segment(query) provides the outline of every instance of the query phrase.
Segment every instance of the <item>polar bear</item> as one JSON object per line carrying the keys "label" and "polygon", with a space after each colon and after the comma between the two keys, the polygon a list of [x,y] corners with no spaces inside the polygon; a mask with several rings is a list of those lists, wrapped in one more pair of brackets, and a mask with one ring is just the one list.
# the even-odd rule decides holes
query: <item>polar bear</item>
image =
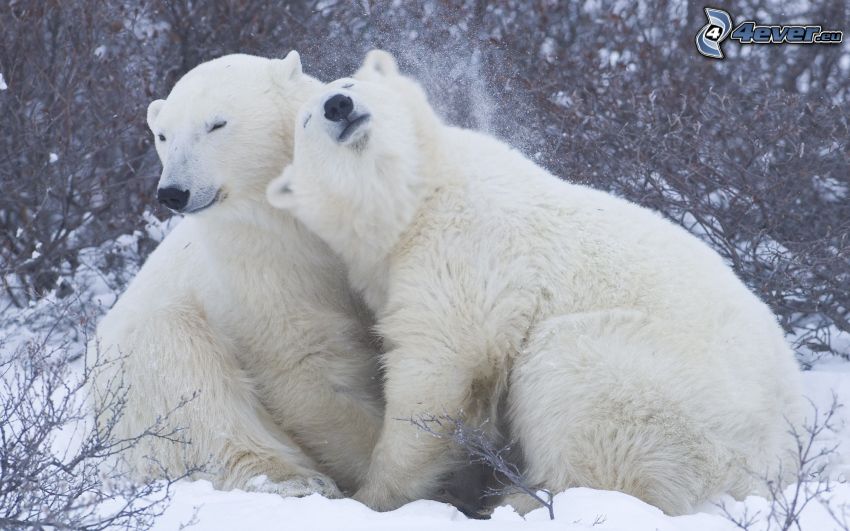
{"label": "polar bear", "polygon": [[282,60],[231,54],[197,66],[178,81],[166,100],[151,102],[147,117],[163,167],[157,193],[160,202],[186,216],[155,250],[120,299],[99,324],[97,338],[102,356],[122,359],[96,375],[94,398],[101,407],[116,396],[115,383],[125,383],[128,393],[125,413],[117,420],[101,414],[100,423],[117,422],[115,434],[133,438],[194,393],[198,396],[168,415],[166,430],[176,429],[184,444],[175,444],[163,438],[148,438],[126,457],[136,475],[153,476],[161,466],[178,475],[192,465],[206,462],[209,477],[219,488],[242,488],[297,496],[317,492],[330,497],[355,488],[367,470],[368,460],[380,429],[383,414],[374,338],[370,335],[371,317],[360,299],[349,289],[343,264],[324,243],[287,214],[271,207],[265,200],[265,186],[291,159],[293,125],[298,107],[321,88],[322,83],[304,74],[298,54],[292,51]]}
{"label": "polar bear", "polygon": [[[353,284],[377,315],[377,330],[384,340],[386,418],[365,481],[354,497],[377,510],[388,510],[430,494],[450,467],[452,451],[446,438],[424,437],[404,418],[446,414],[462,417],[467,424],[504,425],[504,436],[520,445],[522,471],[529,485],[556,492],[576,485],[631,493],[673,515],[686,513],[711,496],[725,491],[742,498],[763,483],[757,477],[793,471],[793,438],[787,435],[788,422],[800,422],[802,401],[798,367],[772,312],[744,286],[716,253],[692,235],[653,212],[600,191],[563,182],[491,136],[442,124],[416,83],[400,75],[391,55],[373,51],[355,78],[336,81],[303,108],[296,123],[294,162],[267,188],[271,204],[292,212],[344,258]],[[523,512],[531,508],[531,498],[514,495],[507,500]]]}

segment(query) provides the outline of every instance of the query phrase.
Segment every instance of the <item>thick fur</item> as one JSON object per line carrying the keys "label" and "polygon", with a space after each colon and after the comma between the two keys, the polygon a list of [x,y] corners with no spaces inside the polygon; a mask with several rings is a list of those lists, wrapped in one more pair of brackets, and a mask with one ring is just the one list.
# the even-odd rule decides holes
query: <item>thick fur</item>
{"label": "thick fur", "polygon": [[[374,51],[355,77],[332,83],[324,94],[306,105],[296,125],[294,163],[268,188],[271,204],[292,211],[346,260],[352,282],[378,316],[377,328],[386,343],[386,417],[365,484],[354,497],[376,509],[388,510],[431,493],[452,462],[447,440],[424,436],[402,419],[423,414],[462,415],[472,425],[496,418],[503,401],[507,437],[520,443],[524,474],[531,485],[556,491],[575,486],[620,490],[646,500],[670,514],[687,513],[711,495],[727,491],[741,498],[757,488],[759,475],[793,471],[788,423],[800,420],[801,399],[798,369],[774,317],[707,245],[655,213],[605,193],[559,180],[504,144],[484,134],[442,125],[416,83],[399,75],[390,55]],[[352,97],[355,114],[371,116],[345,143],[336,140],[334,125],[323,118],[322,104],[339,92]]]}
{"label": "thick fur", "polygon": [[[383,418],[375,346],[368,332],[371,322],[366,309],[348,287],[344,266],[325,244],[286,213],[269,206],[264,197],[267,184],[291,158],[292,134],[297,108],[323,85],[302,73],[299,56],[294,51],[281,61],[235,54],[204,63],[183,76],[167,99],[152,102],[147,116],[164,169],[160,184],[185,186],[205,204],[214,196],[218,201],[183,220],[154,251],[122,297],[98,326],[98,342],[103,356],[122,359],[97,375],[94,397],[102,406],[122,381],[129,389],[125,414],[117,419],[116,435],[132,438],[194,393],[198,396],[168,416],[166,429],[180,428],[179,438],[191,444],[176,444],[164,439],[148,439],[128,455],[129,465],[138,476],[156,476],[162,465],[175,475],[198,463],[208,463],[210,477],[218,487],[268,491],[288,495],[321,494],[338,497],[338,488],[354,490],[364,475]],[[226,121],[226,126],[211,131],[210,123]],[[116,420],[102,414],[101,424]]]}

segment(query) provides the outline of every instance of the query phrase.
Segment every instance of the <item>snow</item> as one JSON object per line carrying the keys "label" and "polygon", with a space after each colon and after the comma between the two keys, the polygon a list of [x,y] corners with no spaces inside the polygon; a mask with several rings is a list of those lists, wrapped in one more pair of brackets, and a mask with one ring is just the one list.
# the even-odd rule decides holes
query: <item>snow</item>
{"label": "snow", "polygon": [[[676,517],[665,516],[660,510],[623,493],[579,488],[556,494],[554,501],[555,521],[550,521],[546,509],[542,508],[521,517],[509,507],[496,508],[489,520],[471,520],[448,504],[419,500],[389,513],[377,513],[351,499],[329,500],[316,494],[302,498],[285,498],[269,493],[216,490],[207,480],[177,482],[170,507],[154,522],[154,530],[173,530],[192,522],[191,529],[208,530],[292,528],[317,530],[468,530],[487,531],[555,529],[566,531],[582,530],[663,531],[731,531],[738,528],[729,518],[753,518],[750,531],[777,529],[765,521],[772,509],[770,500],[753,495],[740,502],[725,495],[706,503],[694,514]],[[801,531],[828,531],[841,528],[833,517],[850,519],[850,406],[850,364],[834,356],[813,362],[813,369],[803,373],[804,393],[821,412],[828,410],[834,399],[848,406],[839,409],[832,423],[832,429],[816,442],[816,448],[839,447],[824,461],[824,474],[834,482],[829,493],[808,504],[801,514]],[[138,239],[144,235],[140,232],[118,238],[103,248],[88,249],[81,254],[82,265],[75,275],[61,279],[78,288],[81,302],[88,305],[89,310],[102,313],[113,304],[124,285],[124,281],[135,273],[135,265],[123,272],[106,274],[98,267],[107,250],[132,258]],[[5,338],[4,352],[12,352],[15,346],[37,338],[37,330],[47,322],[45,317],[55,313],[60,301],[50,295],[16,314],[3,316],[1,333]],[[177,222],[161,223],[150,215],[145,235],[160,240]],[[54,448],[65,451],[74,444],[75,430],[67,426],[54,438]],[[80,374],[83,361],[79,360],[72,367],[72,374]],[[813,488],[814,483],[803,483],[804,490]],[[793,492],[793,484],[785,490],[789,497]],[[82,349],[84,344],[80,340],[74,348]]]}
{"label": "snow", "polygon": [[51,163],[51,164],[56,162],[59,160],[59,156],[56,153],[52,152],[50,153],[49,154],[49,163]]}
{"label": "snow", "polygon": [[556,51],[556,41],[551,37],[546,37],[540,47],[540,56],[550,63],[554,63],[557,58]]}
{"label": "snow", "polygon": [[580,488],[572,489],[555,496],[556,519],[551,522],[545,509],[534,510],[524,519],[508,507],[497,509],[488,521],[468,519],[450,505],[431,501],[415,501],[393,512],[377,513],[352,499],[330,500],[314,495],[298,499],[284,499],[272,494],[252,493],[237,490],[228,492],[215,491],[207,481],[180,484],[171,506],[153,528],[157,530],[175,529],[195,516],[197,523],[192,529],[262,529],[282,526],[295,529],[328,530],[443,530],[485,530],[489,531],[526,530],[593,530],[670,531],[680,530],[703,531],[720,531],[737,529],[732,523],[707,513],[668,518],[659,510],[637,499],[621,493]]}
{"label": "snow", "polygon": [[573,103],[572,98],[564,91],[559,90],[550,97],[550,101],[551,101],[560,107],[569,108]]}
{"label": "snow", "polygon": [[0,91],[4,91],[8,89],[8,86],[5,81],[2,73],[0,73]]}
{"label": "snow", "polygon": [[845,200],[850,189],[847,184],[843,183],[832,177],[824,177],[816,175],[812,177],[812,182],[815,190],[821,194],[821,198],[827,202],[839,202]]}

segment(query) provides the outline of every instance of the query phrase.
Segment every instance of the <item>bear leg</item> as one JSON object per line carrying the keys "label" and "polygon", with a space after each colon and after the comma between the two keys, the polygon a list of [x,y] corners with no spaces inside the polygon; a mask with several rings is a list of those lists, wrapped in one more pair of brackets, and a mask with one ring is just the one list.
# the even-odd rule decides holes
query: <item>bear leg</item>
{"label": "bear leg", "polygon": [[[577,486],[625,492],[643,500],[672,515],[688,513],[697,504],[723,489],[744,472],[736,469],[744,462],[712,436],[703,420],[716,414],[711,403],[698,397],[711,395],[712,374],[703,374],[704,385],[689,380],[663,352],[663,342],[654,342],[644,332],[648,321],[638,312],[613,310],[554,318],[540,324],[526,350],[517,359],[510,378],[508,398],[510,436],[519,442],[525,464],[525,473],[529,486],[557,492]],[[518,502],[522,511],[538,505]],[[698,403],[706,405],[702,410],[695,410]]]}
{"label": "bear leg", "polygon": [[[164,469],[174,477],[200,465],[204,471],[194,476],[208,478],[218,487],[275,492],[285,495],[302,495],[316,492],[335,497],[340,495],[333,481],[315,470],[314,463],[275,423],[259,401],[249,378],[238,363],[234,345],[207,323],[202,310],[191,302],[185,302],[147,319],[133,321],[109,314],[99,328],[100,355],[111,361],[93,375],[93,398],[100,426],[115,422],[114,436],[133,438],[155,426],[170,437],[146,436],[124,456],[131,473],[140,478],[157,478]],[[123,411],[116,412],[106,406],[117,397],[124,397]]]}

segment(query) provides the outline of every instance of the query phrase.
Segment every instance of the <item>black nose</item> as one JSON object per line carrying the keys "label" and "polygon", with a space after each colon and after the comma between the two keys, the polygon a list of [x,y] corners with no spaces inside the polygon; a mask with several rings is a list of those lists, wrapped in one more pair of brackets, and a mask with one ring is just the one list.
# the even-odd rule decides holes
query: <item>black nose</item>
{"label": "black nose", "polygon": [[157,189],[157,198],[160,203],[173,210],[179,211],[186,207],[188,203],[190,192],[176,187],[167,187]]}
{"label": "black nose", "polygon": [[324,114],[325,118],[331,121],[338,122],[347,118],[353,110],[353,102],[351,98],[342,94],[336,94],[327,100],[324,105]]}

